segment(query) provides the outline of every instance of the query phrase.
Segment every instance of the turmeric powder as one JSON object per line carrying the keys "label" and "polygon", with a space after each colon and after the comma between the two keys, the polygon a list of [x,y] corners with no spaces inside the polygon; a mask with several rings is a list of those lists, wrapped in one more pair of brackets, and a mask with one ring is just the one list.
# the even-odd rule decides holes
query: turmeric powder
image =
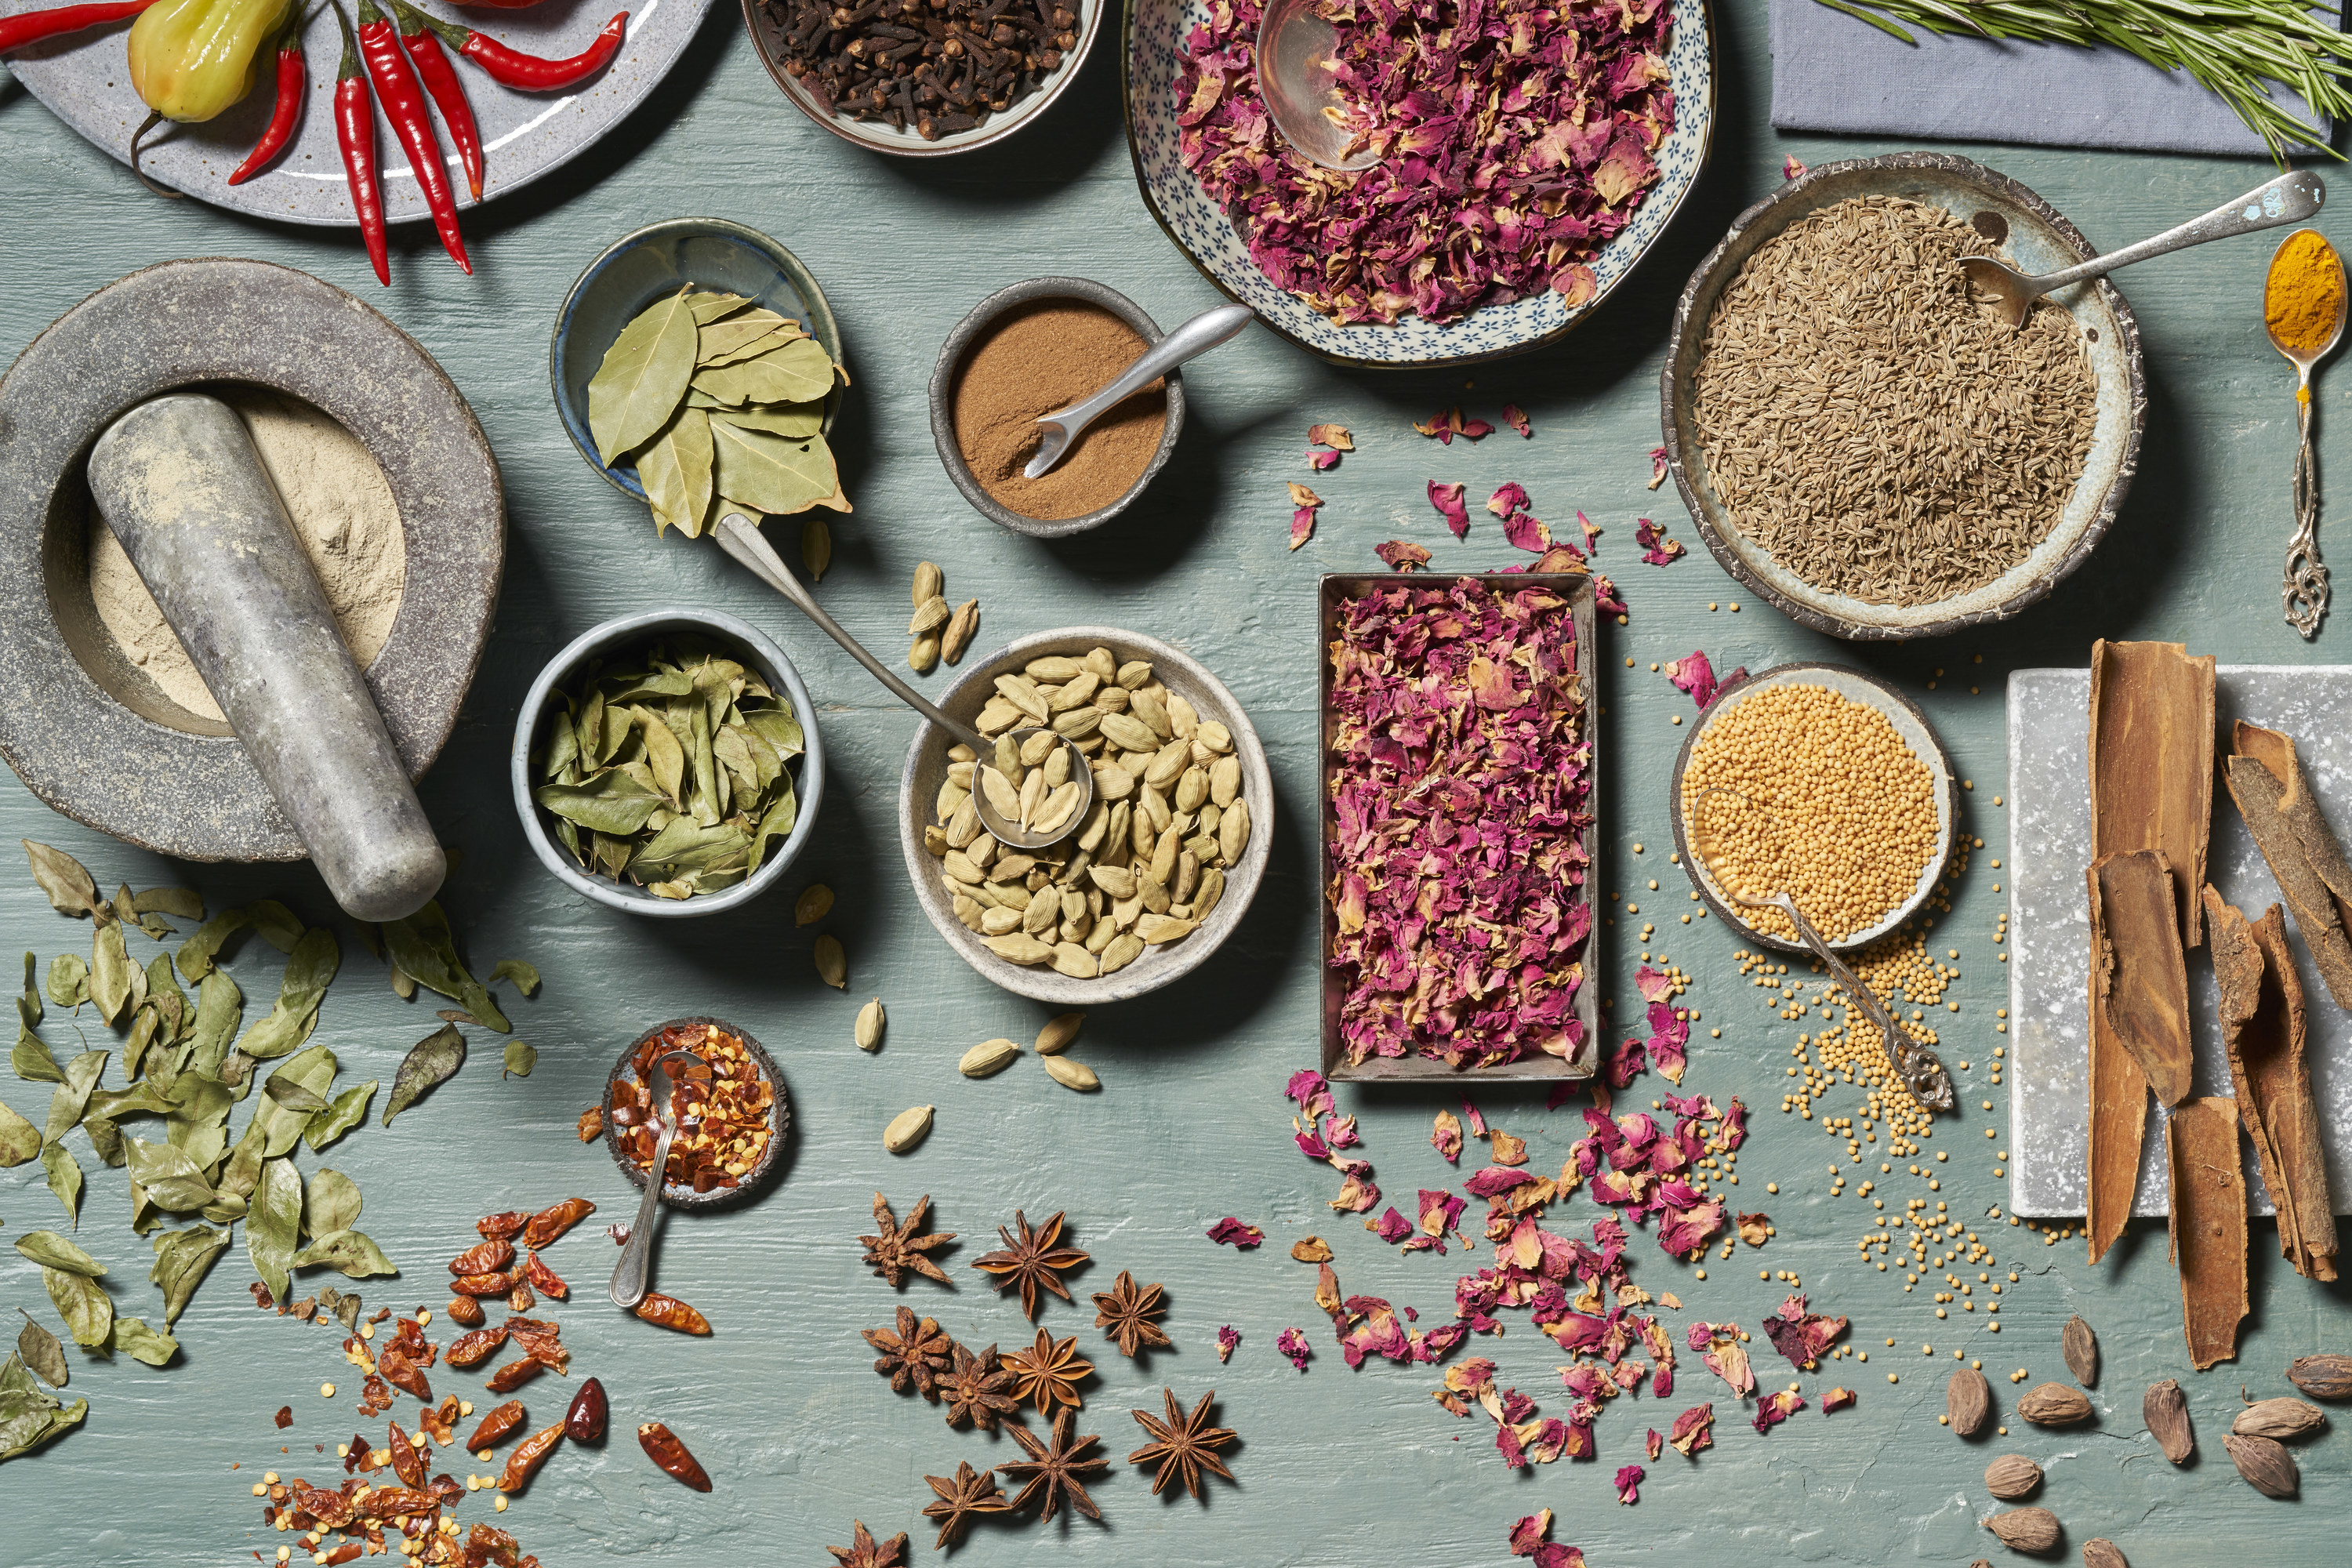
{"label": "turmeric powder", "polygon": [[2331,244],[2317,230],[2303,229],[2287,237],[2273,256],[2265,287],[2264,310],[2267,330],[2283,352],[2297,356],[2315,355],[2326,348],[2336,334],[2345,308],[2347,284],[2343,266]]}

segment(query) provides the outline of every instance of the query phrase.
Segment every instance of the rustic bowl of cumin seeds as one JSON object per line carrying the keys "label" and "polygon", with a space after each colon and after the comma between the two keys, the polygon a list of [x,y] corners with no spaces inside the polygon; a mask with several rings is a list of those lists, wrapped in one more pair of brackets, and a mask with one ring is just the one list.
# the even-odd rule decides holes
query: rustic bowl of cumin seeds
{"label": "rustic bowl of cumin seeds", "polygon": [[2031,273],[2050,272],[2096,254],[2080,232],[2025,186],[1965,158],[1913,152],[1816,166],[1743,213],[1694,274],[1677,307],[1660,388],[1668,468],[1706,544],[1727,572],[1801,624],[1844,638],[1885,640],[1937,636],[2017,616],[2082,563],[2113,521],[2135,471],[2147,406],[2137,321],[2107,279],[2058,291],[2038,306],[2021,331],[2004,327],[1969,293],[1955,262],[1959,255],[1996,255]]}

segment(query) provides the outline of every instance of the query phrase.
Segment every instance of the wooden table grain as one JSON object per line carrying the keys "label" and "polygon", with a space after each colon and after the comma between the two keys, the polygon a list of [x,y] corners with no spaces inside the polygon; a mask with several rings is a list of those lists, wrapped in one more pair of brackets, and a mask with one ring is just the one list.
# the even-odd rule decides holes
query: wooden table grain
{"label": "wooden table grain", "polygon": [[[716,1333],[666,1335],[597,1305],[614,1253],[592,1225],[549,1254],[576,1300],[559,1310],[576,1369],[603,1377],[614,1419],[601,1448],[565,1448],[504,1516],[547,1564],[623,1561],[824,1563],[858,1520],[931,1562],[923,1476],[1020,1456],[891,1393],[859,1336],[903,1301],[982,1345],[1025,1342],[1019,1310],[969,1267],[1016,1210],[1069,1213],[1081,1302],[1122,1269],[1166,1283],[1174,1349],[1131,1365],[1092,1326],[1092,1309],[1049,1302],[1043,1322],[1096,1362],[1078,1428],[1123,1458],[1165,1384],[1187,1401],[1215,1389],[1238,1485],[1155,1500],[1124,1465],[1095,1489],[1102,1522],[981,1526],[955,1555],[976,1566],[1051,1563],[1408,1567],[1505,1563],[1511,1521],[1543,1507],[1594,1567],[1710,1561],[1958,1564],[2001,1552],[1979,1476],[1996,1451],[2047,1469],[2068,1555],[2114,1539],[2139,1568],[2205,1563],[2259,1541],[2272,1562],[2340,1562],[2352,1445],[2334,1430],[2301,1447],[2300,1502],[2272,1502],[2236,1479],[2220,1449],[2240,1386],[2272,1395],[2294,1355],[2348,1347],[2343,1289],[2295,1279],[2261,1221],[2240,1358],[2200,1376],[2188,1368],[2161,1227],[2137,1224],[2106,1264],[1987,1211],[2001,1202],[2006,1094],[1987,1082],[2006,1002],[2001,688],[2011,668],[2082,663],[2095,635],[2183,639],[2226,660],[2295,664],[2339,658],[2335,623],[2307,646],[2280,620],[2279,565],[2296,435],[2287,368],[2264,346],[2257,296],[2270,250],[2261,239],[2217,244],[2126,273],[2152,390],[2142,469],[2123,515],[2087,568],[2015,624],[1933,644],[1844,647],[1749,603],[1702,552],[1663,570],[1639,564],[1634,520],[1654,515],[1698,550],[1672,489],[1651,493],[1657,374],[1672,299],[1732,215],[1808,162],[1899,144],[1777,136],[1766,121],[1769,62],[1761,0],[1720,8],[1720,130],[1701,188],[1633,282],[1593,323],[1544,355],[1465,375],[1333,372],[1255,333],[1187,368],[1193,413],[1175,461],[1113,527],[1041,545],[988,525],[962,505],[930,451],[924,387],[939,342],[972,300],[1042,272],[1093,276],[1133,297],[1166,325],[1216,301],[1135,194],[1107,45],[1035,128],[989,152],[929,164],[858,153],[788,109],[718,7],[675,79],[594,155],[469,216],[477,277],[460,277],[425,227],[394,236],[394,287],[380,290],[356,243],[144,193],[0,76],[0,353],[136,267],[176,256],[252,255],[303,268],[366,296],[418,336],[473,402],[501,462],[511,505],[504,601],[463,721],[423,792],[435,823],[465,853],[446,899],[479,970],[507,955],[546,977],[519,1032],[540,1048],[529,1079],[500,1080],[498,1041],[386,1131],[372,1121],[303,1168],[340,1169],[366,1194],[362,1225],[403,1268],[369,1302],[437,1310],[444,1263],[477,1214],[591,1195],[617,1218],[632,1195],[600,1148],[572,1136],[618,1045],[659,1018],[705,1011],[740,1021],[773,1049],[788,1077],[795,1128],[782,1180],[740,1211],[670,1220],[658,1287],[693,1301]],[[1698,1278],[1643,1233],[1633,1278],[1691,1319],[1747,1325],[1766,1385],[1801,1384],[1809,1407],[1769,1434],[1685,1351],[1673,1398],[1621,1398],[1600,1419],[1598,1460],[1510,1471],[1482,1414],[1457,1421],[1429,1400],[1438,1373],[1384,1363],[1351,1373],[1286,1253],[1319,1233],[1345,1286],[1445,1321],[1456,1274],[1490,1258],[1399,1254],[1326,1206],[1339,1176],[1294,1149],[1282,1088],[1316,1057],[1315,582],[1392,537],[1429,543],[1442,569],[1513,559],[1483,513],[1467,542],[1446,535],[1425,481],[1520,482],[1553,527],[1603,525],[1600,559],[1631,601],[1626,626],[1604,626],[1604,889],[1639,906],[1601,933],[1601,993],[1627,1015],[1643,951],[1672,958],[1700,1012],[1685,1088],[1754,1112],[1736,1205],[1769,1213],[1778,1235]],[[1194,982],[1089,1018],[1077,1049],[1104,1088],[1080,1096],[1031,1060],[984,1082],[956,1073],[958,1057],[995,1035],[1027,1040],[1045,1010],[1000,991],[957,961],[924,922],[896,861],[892,795],[916,721],[714,549],[656,538],[638,507],[590,474],[549,399],[546,338],[576,271],[614,237],[667,216],[714,214],[754,225],[793,248],[821,279],[842,321],[855,384],[836,443],[856,512],[835,521],[835,559],[819,592],[854,632],[895,651],[922,558],[944,567],[951,602],[982,601],[982,647],[1081,617],[1176,641],[1217,671],[1248,707],[1273,762],[1275,860],[1249,919]],[[1960,972],[1937,1022],[1965,1113],[1867,1196],[1828,1193],[1858,1091],[1840,1084],[1810,1121],[1781,1113],[1801,1022],[1783,1022],[1669,865],[1661,781],[1691,709],[1652,664],[1703,647],[1719,667],[1832,658],[1900,682],[1924,706],[1972,784],[1965,812],[1984,845],[1928,942]],[[528,681],[562,641],[602,618],[667,603],[713,604],[782,640],[815,692],[831,755],[824,831],[787,889],[725,921],[652,923],[592,907],[564,892],[515,832],[504,758]],[[156,1568],[275,1558],[249,1485],[262,1471],[327,1476],[357,1381],[329,1332],[253,1310],[241,1244],[224,1258],[180,1323],[181,1358],[163,1371],[75,1353],[71,1393],[91,1401],[89,1424],[35,1459],[0,1467],[0,1566]],[[2103,248],[2177,222],[2258,181],[2252,163],[1964,147],[2064,210]],[[1968,1443],[1937,1423],[1958,1349],[2013,1416],[2019,1370],[2060,1380],[2059,1325],[2080,1311],[2098,1328],[2105,1363],[2090,1427],[2048,1435],[2012,1421],[2008,1438]],[[1992,1243],[2002,1312],[1937,1318],[1930,1273],[1915,1289],[1860,1260],[1855,1238],[1918,1197]],[[0,778],[0,827],[79,854],[106,886],[189,881],[215,907],[275,894],[324,919],[314,874],[157,863],[52,816]],[[432,1025],[348,931],[318,1037],[347,1076],[385,1079]],[[1408,1215],[1417,1188],[1459,1184],[1427,1142],[1432,1113],[1461,1097],[1417,1087],[1342,1091],[1378,1181]],[[929,1193],[954,1289],[915,1280],[902,1296],[860,1266],[877,1188],[906,1205]],[[129,1230],[121,1173],[91,1172],[80,1238],[127,1313],[154,1315],[147,1243]],[[1870,1354],[1792,1378],[1759,1329],[1796,1277]],[[1564,1356],[1518,1315],[1464,1353],[1557,1412]],[[1470,1089],[1555,1170],[1585,1126],[1536,1091]],[[21,872],[0,875],[0,924],[12,952],[88,950]],[[1410,431],[1434,409],[1517,402],[1535,436],[1442,447]],[[2175,1468],[2140,1428],[2151,1381],[2177,1375],[2189,1390],[2200,1458]],[[652,1469],[630,1438],[642,1420],[667,1421],[717,1481],[698,1497]],[[1695,1460],[1642,1458],[1643,1433],[1712,1400],[1717,1444]],[[0,1174],[0,1237],[59,1223],[37,1164]],[[2324,475],[2352,453],[2341,367],[2322,372]],[[0,1250],[0,1307],[50,1316],[36,1270]],[[909,1105],[934,1103],[937,1125],[918,1151],[892,1157],[881,1129]],[[1314,539],[1286,551],[1288,478],[1328,501]],[[257,1010],[275,993],[278,955],[257,942],[232,965]],[[1339,421],[1360,450],[1311,475],[1307,426]],[[839,900],[821,928],[793,924],[792,893],[822,879]],[[810,960],[817,929],[848,955],[845,991],[823,985]],[[855,1048],[852,1021],[869,995],[889,1013],[886,1045]],[[1244,1254],[1202,1233],[1221,1215],[1265,1226]],[[38,1121],[45,1088],[0,1076],[0,1098]],[[98,1023],[53,1014],[45,1034],[104,1045]],[[1315,1356],[1302,1376],[1273,1342],[1306,1330]],[[1583,1194],[1552,1213],[1581,1234],[1601,1212]],[[1615,1501],[1612,1476],[1643,1463],[1639,1503]],[[526,1394],[536,1425],[562,1398],[551,1379]],[[1821,1396],[1857,1389],[1856,1408],[1824,1418]],[[1229,1365],[1213,1342],[1221,1324],[1244,1340]]]}

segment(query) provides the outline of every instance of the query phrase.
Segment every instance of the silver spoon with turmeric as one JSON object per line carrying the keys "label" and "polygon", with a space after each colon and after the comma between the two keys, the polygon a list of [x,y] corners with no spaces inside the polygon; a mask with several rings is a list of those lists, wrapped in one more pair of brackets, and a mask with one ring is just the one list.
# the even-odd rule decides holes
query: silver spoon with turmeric
{"label": "silver spoon with turmeric", "polygon": [[1901,1028],[1884,1002],[1866,985],[1818,933],[1788,892],[1779,889],[1754,896],[1735,883],[1727,871],[1719,837],[1721,817],[1709,815],[1708,806],[1753,813],[1758,809],[1741,793],[1720,786],[1709,786],[1697,792],[1688,819],[1689,842],[1702,868],[1725,899],[1743,908],[1777,910],[1879,1035],[1892,1065],[1915,1100],[1933,1111],[1951,1111],[1957,1103],[1953,1085],[1938,1057]]}
{"label": "silver spoon with turmeric", "polygon": [[2335,350],[2344,331],[2347,313],[2347,281],[2342,261],[2331,244],[2317,230],[2305,228],[2289,235],[2273,252],[2264,289],[2264,321],[2270,342],[2298,371],[2299,445],[2292,477],[2295,528],[2285,555],[2282,592],[2284,616],[2306,640],[2315,636],[2330,600],[2328,574],[2316,544],[2317,500],[2315,471],[2311,378],[2315,364]]}

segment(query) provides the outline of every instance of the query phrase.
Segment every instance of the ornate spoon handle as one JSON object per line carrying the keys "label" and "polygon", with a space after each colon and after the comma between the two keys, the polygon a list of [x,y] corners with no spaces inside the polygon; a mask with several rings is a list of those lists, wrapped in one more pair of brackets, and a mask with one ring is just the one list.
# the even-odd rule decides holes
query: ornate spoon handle
{"label": "ornate spoon handle", "polygon": [[2284,617],[2306,640],[2315,637],[2327,608],[2330,593],[2327,570],[2321,560],[2316,540],[2317,506],[2311,405],[2306,380],[2299,399],[2299,445],[2293,475],[2293,498],[2297,525],[2284,559],[2283,605]]}

